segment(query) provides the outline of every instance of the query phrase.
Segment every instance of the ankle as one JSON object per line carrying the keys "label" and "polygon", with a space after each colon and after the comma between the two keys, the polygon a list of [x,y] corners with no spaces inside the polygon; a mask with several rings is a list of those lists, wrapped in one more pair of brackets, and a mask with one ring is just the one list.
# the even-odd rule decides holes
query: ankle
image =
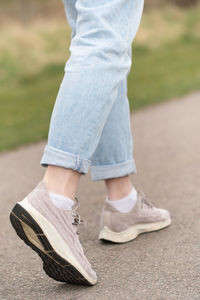
{"label": "ankle", "polygon": [[47,187],[48,191],[53,193],[62,195],[69,198],[74,199],[81,174],[71,169],[62,168],[62,167],[53,166],[49,165],[44,176],[43,181]]}
{"label": "ankle", "polygon": [[112,201],[113,200],[115,200],[123,198],[130,194],[133,188],[133,186],[129,176],[123,176],[125,177],[115,178],[109,179],[105,181],[107,192],[108,199]]}

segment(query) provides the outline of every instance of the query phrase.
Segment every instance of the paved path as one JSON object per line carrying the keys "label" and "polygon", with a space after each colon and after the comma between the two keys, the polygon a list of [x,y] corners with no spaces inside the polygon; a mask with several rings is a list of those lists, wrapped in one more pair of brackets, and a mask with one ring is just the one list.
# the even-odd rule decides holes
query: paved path
{"label": "paved path", "polygon": [[196,93],[179,100],[171,101],[136,112],[133,119],[133,128],[135,144],[135,156],[137,164],[138,174],[133,176],[133,181],[138,188],[142,188],[154,201],[157,205],[170,209],[174,224],[169,228],[160,232],[142,235],[133,242],[122,245],[102,244],[97,240],[100,211],[105,195],[103,182],[91,183],[89,175],[83,177],[79,186],[78,195],[81,200],[80,212],[83,218],[87,220],[88,228],[83,228],[81,238],[86,252],[99,276],[99,283],[94,287],[90,288],[57,283],[49,278],[43,273],[38,256],[22,243],[16,236],[8,221],[8,214],[15,202],[19,200],[34,187],[43,174],[43,169],[38,166],[44,144],[43,142],[6,153],[0,154],[0,211],[1,215],[0,222],[1,245],[0,264],[1,271],[0,280],[0,300],[25,299],[71,299],[95,300],[106,299],[159,300],[200,300],[200,294],[200,133],[200,94]]}

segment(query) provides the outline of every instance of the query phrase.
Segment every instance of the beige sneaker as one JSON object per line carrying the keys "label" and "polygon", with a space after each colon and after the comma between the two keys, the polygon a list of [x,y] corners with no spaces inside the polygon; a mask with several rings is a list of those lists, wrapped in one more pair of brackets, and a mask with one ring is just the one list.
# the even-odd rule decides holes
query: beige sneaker
{"label": "beige sneaker", "polygon": [[139,191],[137,201],[132,211],[128,213],[122,213],[118,211],[113,207],[107,203],[105,205],[102,212],[101,221],[101,228],[99,236],[99,239],[106,240],[117,243],[124,243],[132,240],[136,238],[141,233],[154,231],[162,229],[170,225],[171,223],[171,219],[168,211],[167,210],[155,208],[145,197],[143,193]]}
{"label": "beige sneaker", "polygon": [[91,266],[84,254],[79,238],[76,225],[80,224],[80,217],[75,210],[69,211],[62,210],[54,206],[50,200],[48,191],[44,183],[40,182],[36,188],[23,200],[15,205],[10,215],[11,223],[19,237],[29,246],[35,251],[37,252],[43,261],[43,268],[47,275],[58,281],[81,284],[88,285],[94,285],[97,281],[96,273],[92,270]]}

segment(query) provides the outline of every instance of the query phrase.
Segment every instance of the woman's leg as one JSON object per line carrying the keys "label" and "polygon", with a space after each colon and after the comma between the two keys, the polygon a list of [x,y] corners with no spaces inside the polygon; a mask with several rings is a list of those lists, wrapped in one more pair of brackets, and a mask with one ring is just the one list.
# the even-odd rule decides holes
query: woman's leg
{"label": "woman's leg", "polygon": [[130,174],[136,173],[135,163],[133,157],[133,145],[130,122],[130,115],[129,102],[127,96],[127,83],[125,79],[120,86],[117,99],[110,113],[102,133],[100,141],[94,154],[92,157],[91,174],[93,180],[105,180],[107,194],[109,199],[120,199],[129,194],[132,189],[132,184]]}
{"label": "woman's leg", "polygon": [[[113,106],[103,130],[99,143],[92,157],[91,168],[91,174],[92,180],[105,180],[107,195],[108,199],[112,200],[115,199],[120,199],[128,195],[133,188],[130,176],[130,174],[136,173],[136,168],[133,156],[133,144],[130,120],[130,107],[127,95],[127,79],[126,77],[119,87],[117,98]],[[131,60],[132,58],[132,47],[130,47],[128,54]]]}
{"label": "woman's leg", "polygon": [[[79,238],[77,230],[77,225],[81,223],[80,217],[76,211],[76,206],[73,200],[75,189],[80,177],[80,173],[74,170],[60,167],[55,165],[49,165],[43,181],[38,184],[32,192],[27,195],[24,199],[15,205],[10,215],[11,222],[18,236],[29,246],[38,253],[43,262],[43,268],[47,275],[58,281],[88,285],[94,285],[97,281],[97,277],[85,255],[81,244]],[[74,2],[67,0],[69,4]]]}

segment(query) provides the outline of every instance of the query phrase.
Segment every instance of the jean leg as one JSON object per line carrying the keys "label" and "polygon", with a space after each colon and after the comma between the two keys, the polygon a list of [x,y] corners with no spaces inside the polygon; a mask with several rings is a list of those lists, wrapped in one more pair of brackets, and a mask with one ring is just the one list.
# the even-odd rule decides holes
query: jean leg
{"label": "jean leg", "polygon": [[65,68],[65,73],[57,98],[52,115],[48,139],[48,144],[45,148],[41,163],[44,166],[51,164],[73,169],[85,174],[91,162],[91,158],[99,142],[102,132],[117,96],[120,84],[128,74],[131,64],[131,60],[127,52],[137,31],[139,25],[143,7],[143,0],[77,0],[75,6],[77,12],[76,33],[72,39],[70,48],[71,54]]}
{"label": "jean leg", "polygon": [[118,92],[118,96],[113,106],[106,123],[103,129],[101,137],[98,145],[92,157],[91,164],[91,177],[93,181],[100,180],[104,180],[110,178],[114,178],[132,174],[136,173],[136,169],[135,162],[133,156],[133,142],[131,129],[130,122],[130,109],[129,102],[127,96],[127,80],[125,79],[121,84]]}

